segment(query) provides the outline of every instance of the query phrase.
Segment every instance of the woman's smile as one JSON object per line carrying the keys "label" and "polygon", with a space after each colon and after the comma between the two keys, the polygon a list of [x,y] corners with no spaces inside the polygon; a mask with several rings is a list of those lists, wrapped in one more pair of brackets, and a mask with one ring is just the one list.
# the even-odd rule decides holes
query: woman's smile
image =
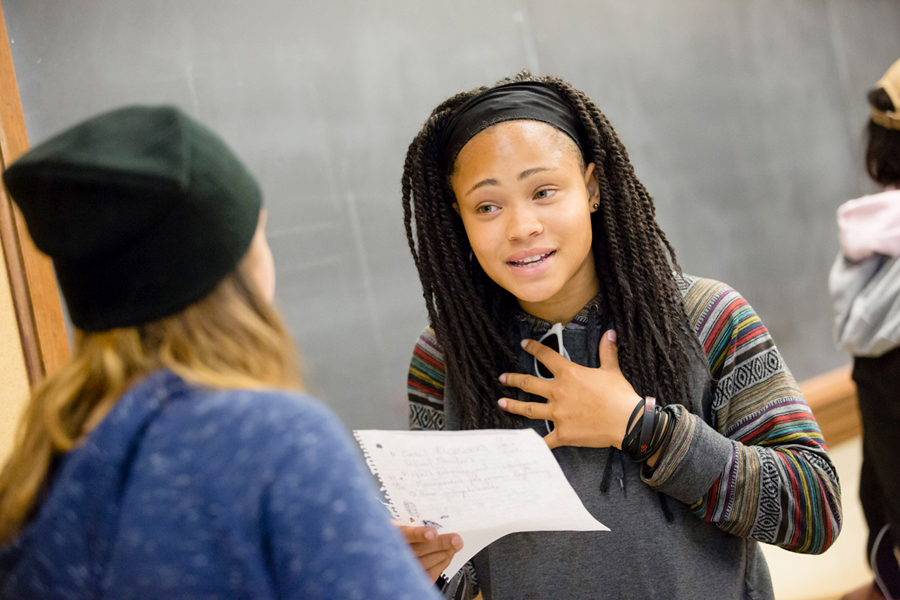
{"label": "woman's smile", "polygon": [[532,277],[544,273],[550,266],[552,259],[556,254],[555,250],[537,249],[517,253],[509,258],[506,262],[510,267],[515,275],[520,276]]}

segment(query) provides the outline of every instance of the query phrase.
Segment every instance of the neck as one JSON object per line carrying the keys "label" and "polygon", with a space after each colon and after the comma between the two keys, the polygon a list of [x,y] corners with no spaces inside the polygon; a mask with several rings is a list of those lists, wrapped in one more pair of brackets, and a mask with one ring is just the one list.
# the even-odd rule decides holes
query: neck
{"label": "neck", "polygon": [[527,313],[551,323],[557,323],[568,324],[599,292],[599,282],[594,265],[593,257],[589,254],[589,258],[578,271],[560,291],[550,298],[536,303],[518,299],[519,306]]}

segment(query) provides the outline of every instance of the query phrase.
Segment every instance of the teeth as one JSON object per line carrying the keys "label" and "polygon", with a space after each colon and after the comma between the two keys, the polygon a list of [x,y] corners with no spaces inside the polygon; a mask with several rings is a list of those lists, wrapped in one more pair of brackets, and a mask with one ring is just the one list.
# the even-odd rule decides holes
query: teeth
{"label": "teeth", "polygon": [[536,262],[541,261],[551,254],[549,253],[545,254],[529,257],[518,261],[512,261],[516,264],[521,265],[527,265]]}

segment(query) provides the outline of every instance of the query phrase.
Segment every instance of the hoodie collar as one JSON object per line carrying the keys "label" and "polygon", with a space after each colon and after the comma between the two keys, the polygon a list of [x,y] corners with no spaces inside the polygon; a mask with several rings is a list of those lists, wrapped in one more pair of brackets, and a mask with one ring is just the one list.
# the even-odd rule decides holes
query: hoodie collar
{"label": "hoodie collar", "polygon": [[[599,313],[601,310],[601,295],[599,292],[595,297],[590,300],[573,318],[565,328],[582,329],[588,325],[590,311],[595,310]],[[549,330],[553,324],[545,320],[530,314],[519,308],[516,314],[516,318],[520,321],[526,323],[533,334],[542,334]]]}

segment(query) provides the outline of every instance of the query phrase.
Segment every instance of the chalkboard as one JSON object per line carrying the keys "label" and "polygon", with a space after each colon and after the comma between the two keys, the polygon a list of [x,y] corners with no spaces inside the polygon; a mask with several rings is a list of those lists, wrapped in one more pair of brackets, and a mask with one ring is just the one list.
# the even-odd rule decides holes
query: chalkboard
{"label": "chalkboard", "polygon": [[278,302],[301,349],[310,390],[334,408],[350,427],[404,428],[406,420],[405,376],[412,347],[427,318],[402,226],[399,181],[407,145],[433,107],[450,95],[528,68],[537,73],[560,75],[588,93],[608,116],[629,149],[636,170],[657,202],[659,219],[674,244],[685,272],[725,280],[745,295],[762,316],[798,380],[849,362],[833,348],[826,278],[837,247],[834,211],[842,201],[874,190],[863,176],[861,131],[867,117],[864,93],[900,54],[900,3],[882,0],[558,0],[550,1],[288,0],[2,0],[29,134],[34,144],[84,117],[128,103],[174,103],[220,132],[259,177],[270,213],[269,232],[278,271]]}

